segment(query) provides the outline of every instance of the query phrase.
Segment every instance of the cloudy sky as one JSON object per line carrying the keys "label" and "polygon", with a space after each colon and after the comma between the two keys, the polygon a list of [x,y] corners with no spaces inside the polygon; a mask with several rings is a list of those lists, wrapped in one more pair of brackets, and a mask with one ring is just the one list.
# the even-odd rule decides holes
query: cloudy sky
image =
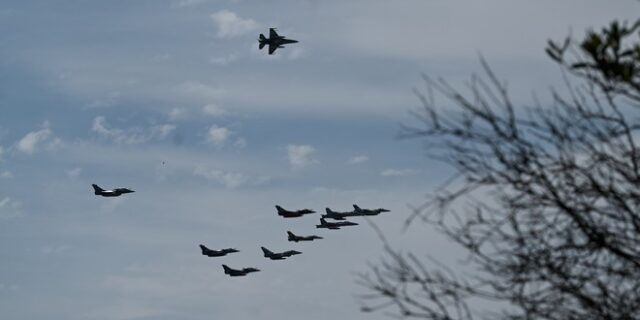
{"label": "cloudy sky", "polygon": [[[0,317],[10,319],[384,319],[384,314],[361,314],[356,296],[366,292],[355,283],[355,274],[380,258],[382,245],[368,223],[343,231],[315,230],[318,215],[286,220],[276,216],[274,207],[348,210],[354,202],[364,207],[388,207],[392,212],[373,219],[397,247],[455,262],[455,250],[431,230],[419,227],[401,233],[401,225],[409,213],[406,204],[416,204],[448,175],[446,167],[424,158],[419,140],[396,140],[400,123],[412,123],[407,111],[420,106],[411,89],[422,87],[421,73],[444,77],[459,85],[479,68],[478,57],[481,53],[508,84],[516,102],[529,103],[533,92],[545,97],[548,88],[562,83],[559,69],[547,60],[543,50],[547,39],[582,34],[587,27],[600,27],[615,18],[634,19],[640,10],[638,1],[446,1],[442,0],[350,1],[140,0],[132,1],[46,0],[3,0],[0,11]],[[300,41],[269,56],[257,48],[256,37],[276,26],[281,34]],[[131,187],[136,193],[110,199],[93,196],[91,182],[106,187]],[[305,253],[285,261],[268,261],[261,256],[260,245],[276,250],[296,249]],[[213,248],[236,247],[240,252],[224,258],[205,258],[198,251],[200,242]],[[257,267],[263,271],[243,278],[229,278],[222,273],[221,263],[234,267]],[[292,244],[286,241],[286,230],[326,237],[314,243]]]}

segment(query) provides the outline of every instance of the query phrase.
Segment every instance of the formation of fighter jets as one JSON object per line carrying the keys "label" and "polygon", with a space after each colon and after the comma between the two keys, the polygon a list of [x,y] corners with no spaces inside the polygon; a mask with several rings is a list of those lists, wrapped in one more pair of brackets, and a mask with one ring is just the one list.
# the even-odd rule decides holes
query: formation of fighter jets
{"label": "formation of fighter jets", "polygon": [[[323,228],[332,230],[336,230],[346,226],[354,226],[359,224],[349,221],[345,221],[345,217],[370,216],[377,215],[383,212],[388,212],[389,210],[381,208],[377,209],[362,209],[353,204],[354,210],[347,212],[336,212],[326,207],[327,214],[320,217],[320,224],[315,228]],[[294,250],[289,250],[281,252],[274,252],[263,246],[261,248],[264,257],[273,260],[284,260],[295,255],[302,254],[302,252]],[[290,211],[276,205],[277,215],[287,218],[301,217],[307,214],[315,213],[315,211],[309,209],[305,209]],[[239,252],[235,249],[230,249],[212,250],[203,245],[199,245],[203,256],[216,257],[224,256],[228,253]],[[255,268],[233,269],[223,264],[224,273],[233,276],[244,276],[251,272],[256,272],[261,270]],[[322,239],[324,238],[317,235],[301,236],[297,235],[290,231],[287,231],[287,240],[291,242],[310,241]],[[342,220],[340,221],[328,221],[325,219]]]}
{"label": "formation of fighter jets", "polygon": [[[383,212],[388,212],[389,210],[381,208],[375,209],[362,209],[354,204],[354,211],[342,212],[333,211],[329,208],[326,208],[326,214],[322,215],[320,219],[320,224],[316,225],[316,228],[323,228],[332,230],[336,230],[342,227],[359,225],[356,222],[346,221],[345,217],[371,216],[377,215]],[[209,257],[222,257],[232,253],[241,252],[235,248],[211,249],[200,243],[199,247],[202,255]],[[109,190],[102,189],[97,184],[92,184],[95,195],[106,197],[117,197],[134,191],[127,188],[117,188]],[[289,250],[281,252],[273,252],[263,246],[261,248],[264,257],[273,260],[283,260],[295,255],[302,254],[302,252],[294,250]],[[287,218],[295,218],[316,212],[310,209],[304,209],[289,211],[276,204],[277,215]],[[261,271],[254,267],[239,269],[233,269],[223,264],[224,273],[232,277],[245,276],[250,273]],[[290,242],[311,241],[323,239],[323,237],[317,235],[301,236],[297,235],[290,231],[287,231],[287,240]],[[326,219],[341,220],[339,221],[327,221]]]}
{"label": "formation of fighter jets", "polygon": [[[348,226],[355,226],[359,224],[345,219],[349,217],[373,216],[390,211],[382,208],[374,209],[363,209],[354,204],[353,206],[354,210],[343,212],[333,211],[329,208],[325,208],[326,214],[321,215],[320,222],[315,228],[322,229],[320,228],[335,230]],[[278,34],[275,28],[269,28],[269,39],[260,33],[258,41],[260,51],[268,45],[268,54],[271,55],[279,48],[284,48],[285,44],[297,43],[297,40],[289,39]],[[124,194],[136,192],[127,188],[116,188],[108,190],[103,189],[96,184],[92,184],[95,195],[105,197],[118,197]],[[273,252],[263,246],[261,248],[264,257],[273,260],[284,260],[292,256],[302,254],[302,252],[294,250],[289,250],[281,252]],[[298,218],[308,214],[312,214],[316,211],[309,209],[287,210],[276,204],[277,215],[286,218]],[[209,257],[222,257],[232,253],[236,253],[240,251],[233,248],[228,248],[216,250],[207,248],[204,244],[199,245],[202,255]],[[226,264],[222,264],[224,273],[232,277],[246,276],[247,274],[260,271],[260,269],[251,267],[239,269],[230,268]],[[287,240],[291,242],[312,241],[324,238],[316,235],[302,236],[297,235],[290,231],[287,231]],[[338,221],[328,221],[325,219],[340,220]]]}

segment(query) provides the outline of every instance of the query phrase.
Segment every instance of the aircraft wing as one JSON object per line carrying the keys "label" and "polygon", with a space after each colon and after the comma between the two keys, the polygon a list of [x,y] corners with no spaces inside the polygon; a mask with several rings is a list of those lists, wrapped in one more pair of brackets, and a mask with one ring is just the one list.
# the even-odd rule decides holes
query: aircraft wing
{"label": "aircraft wing", "polygon": [[275,28],[270,28],[270,33],[269,35],[270,39],[274,39],[279,37],[279,36],[275,30]]}
{"label": "aircraft wing", "polygon": [[278,47],[279,46],[275,45],[269,44],[268,53],[269,55],[273,54]]}

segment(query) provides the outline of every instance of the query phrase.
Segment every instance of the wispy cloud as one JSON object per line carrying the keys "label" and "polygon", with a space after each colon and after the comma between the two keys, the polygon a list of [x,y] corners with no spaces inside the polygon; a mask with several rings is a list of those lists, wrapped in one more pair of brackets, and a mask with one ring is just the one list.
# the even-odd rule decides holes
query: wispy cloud
{"label": "wispy cloud", "polygon": [[97,133],[101,136],[109,139],[118,144],[134,145],[147,142],[155,138],[160,139],[164,139],[176,129],[176,126],[172,124],[167,124],[155,125],[145,129],[139,127],[131,128],[126,130],[118,128],[113,128],[108,125],[104,116],[98,116],[94,118],[92,126],[92,131]]}
{"label": "wispy cloud", "polygon": [[252,19],[244,19],[240,17],[235,13],[231,11],[227,10],[222,10],[210,15],[216,25],[218,29],[217,36],[221,38],[229,38],[239,36],[250,32],[256,30],[259,26],[257,22]]}
{"label": "wispy cloud", "polygon": [[180,0],[173,4],[177,7],[183,8],[186,7],[190,7],[199,5],[203,4],[207,2],[207,0]]}
{"label": "wispy cloud", "polygon": [[22,216],[21,205],[22,207],[22,203],[7,196],[4,197],[0,197],[0,219],[9,219],[18,217]]}
{"label": "wispy cloud", "polygon": [[207,104],[202,108],[202,112],[206,115],[212,116],[215,117],[221,116],[226,114],[226,110],[225,110],[216,104]]}
{"label": "wispy cloud", "polygon": [[312,146],[308,145],[292,145],[287,145],[287,153],[290,166],[295,169],[298,169],[319,162],[311,157],[317,151]]}
{"label": "wispy cloud", "polygon": [[209,101],[214,100],[218,98],[224,93],[223,89],[208,85],[198,81],[186,81],[175,86],[174,90],[178,93],[192,99],[196,99]]}
{"label": "wispy cloud", "polygon": [[237,58],[238,58],[236,54],[229,54],[231,55],[223,56],[218,56],[212,57],[208,60],[211,64],[220,65],[226,65],[237,60]]}
{"label": "wispy cloud", "polygon": [[59,139],[50,139],[52,136],[52,131],[50,130],[48,122],[45,122],[41,130],[33,131],[26,134],[23,138],[19,140],[16,147],[18,151],[27,154],[32,154],[38,151],[42,147],[52,148],[61,142]]}
{"label": "wispy cloud", "polygon": [[406,176],[414,174],[415,174],[419,171],[412,169],[386,169],[382,171],[381,170],[380,175],[384,177],[391,177]]}
{"label": "wispy cloud", "polygon": [[70,178],[77,178],[82,172],[82,168],[78,167],[75,168],[71,169],[70,169],[66,171],[67,176]]}
{"label": "wispy cloud", "polygon": [[268,176],[263,175],[259,176],[253,176],[240,172],[225,171],[214,169],[208,169],[202,166],[197,166],[194,170],[193,174],[218,183],[229,189],[233,189],[247,185],[253,186],[262,185],[268,182],[271,178]]}
{"label": "wispy cloud", "polygon": [[186,115],[187,113],[185,108],[181,108],[175,107],[177,108],[173,108],[169,111],[168,116],[169,120],[174,121],[186,118]]}
{"label": "wispy cloud", "polygon": [[231,132],[228,128],[222,127],[220,127],[216,125],[212,125],[208,130],[207,135],[207,140],[212,143],[217,147],[221,147],[224,146],[231,134]]}
{"label": "wispy cloud", "polygon": [[359,156],[355,156],[348,160],[347,164],[359,164],[365,162],[369,160],[369,157],[365,155],[357,155]]}
{"label": "wispy cloud", "polygon": [[72,248],[70,245],[64,244],[60,244],[62,245],[47,245],[41,248],[41,252],[46,255],[52,255],[64,253]]}

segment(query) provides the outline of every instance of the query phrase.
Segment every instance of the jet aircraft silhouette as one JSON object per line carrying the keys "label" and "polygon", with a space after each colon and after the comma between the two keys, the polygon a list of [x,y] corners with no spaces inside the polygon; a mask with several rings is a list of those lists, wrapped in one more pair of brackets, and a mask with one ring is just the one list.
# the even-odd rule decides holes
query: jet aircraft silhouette
{"label": "jet aircraft silhouette", "polygon": [[98,186],[99,185],[93,184],[92,183],[93,190],[94,188],[94,193],[95,195],[99,195],[105,197],[116,197],[126,193],[132,193],[136,191],[134,191],[127,188],[119,188],[108,190],[103,189]]}
{"label": "jet aircraft silhouette", "polygon": [[217,257],[224,256],[230,253],[240,252],[239,251],[239,250],[231,248],[224,249],[218,250],[212,250],[201,244],[199,246],[203,255],[210,257]]}
{"label": "jet aircraft silhouette", "polygon": [[382,212],[389,212],[390,210],[382,208],[374,209],[362,209],[358,206],[355,204],[353,204],[354,210],[355,213],[360,216],[374,216],[379,214]]}
{"label": "jet aircraft silhouette", "polygon": [[327,222],[324,218],[320,218],[320,224],[315,226],[317,227],[315,228],[324,228],[334,230],[340,229],[341,227],[348,226],[354,226],[359,224],[352,222],[348,221],[332,222]]}
{"label": "jet aircraft silhouette", "polygon": [[278,35],[275,28],[270,28],[269,38],[267,38],[262,34],[259,35],[259,49],[262,50],[265,45],[268,45],[268,54],[271,55],[274,53],[277,48],[284,48],[285,44],[295,43],[299,42],[297,40],[287,39],[283,36]]}
{"label": "jet aircraft silhouette", "polygon": [[278,253],[275,253],[269,250],[264,247],[261,247],[262,250],[264,254],[264,257],[268,258],[272,260],[282,260],[286,259],[286,258],[294,255],[301,254],[301,252],[293,250],[290,250]]}
{"label": "jet aircraft silhouette", "polygon": [[326,214],[322,215],[322,218],[328,218],[336,220],[345,220],[346,217],[356,216],[358,215],[354,212],[356,211],[351,211],[341,212],[333,211],[329,208],[325,208]]}
{"label": "jet aircraft silhouette", "polygon": [[232,277],[242,276],[246,276],[248,273],[261,271],[259,269],[255,268],[244,268],[239,270],[237,269],[233,269],[223,264],[224,273],[227,274]]}
{"label": "jet aircraft silhouette", "polygon": [[276,207],[278,215],[279,215],[285,218],[301,217],[302,215],[307,214],[315,213],[315,211],[308,209],[303,209],[295,211],[291,211],[283,209],[283,208],[278,205],[274,206]]}
{"label": "jet aircraft silhouette", "polygon": [[298,236],[294,234],[290,231],[287,231],[288,237],[288,241],[298,242],[301,241],[312,241],[316,239],[322,239],[324,238],[316,235],[306,236]]}

